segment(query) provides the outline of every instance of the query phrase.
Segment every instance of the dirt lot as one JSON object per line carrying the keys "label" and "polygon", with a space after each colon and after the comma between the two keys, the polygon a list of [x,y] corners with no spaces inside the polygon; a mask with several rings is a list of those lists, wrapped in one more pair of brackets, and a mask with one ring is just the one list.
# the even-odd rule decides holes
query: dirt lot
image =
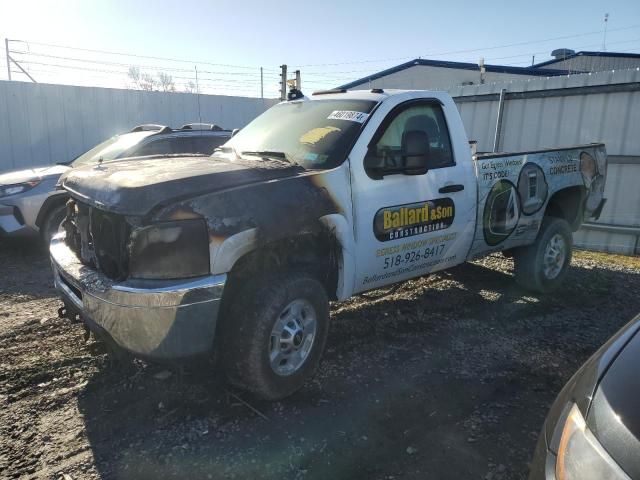
{"label": "dirt lot", "polygon": [[515,286],[511,276],[512,262],[498,256],[404,284],[394,289],[377,291],[333,307],[333,321],[326,354],[318,375],[297,396],[271,405],[227,387],[216,375],[186,370],[173,371],[136,361],[128,371],[113,365],[99,343],[83,341],[83,327],[57,318],[58,302],[52,289],[47,257],[35,243],[0,242],[0,477],[145,479],[168,478],[267,478],[290,479],[360,478],[375,479],[434,478],[525,479],[528,463],[547,408],[565,381],[596,348],[640,310],[640,259],[577,253],[565,288],[559,293],[542,297],[528,294]]}

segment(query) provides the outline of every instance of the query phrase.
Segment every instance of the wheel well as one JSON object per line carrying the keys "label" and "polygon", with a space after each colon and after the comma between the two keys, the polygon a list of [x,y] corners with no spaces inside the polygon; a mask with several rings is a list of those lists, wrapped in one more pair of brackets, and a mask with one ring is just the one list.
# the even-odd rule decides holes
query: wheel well
{"label": "wheel well", "polygon": [[583,218],[583,209],[585,193],[584,187],[574,186],[557,191],[549,200],[545,212],[545,216],[548,216],[565,219],[570,225],[574,232],[579,228]]}
{"label": "wheel well", "polygon": [[69,198],[67,194],[59,194],[57,195],[49,196],[45,201],[39,211],[36,219],[35,223],[38,228],[41,228],[45,220],[51,211],[54,209],[65,205]]}
{"label": "wheel well", "polygon": [[248,279],[268,273],[291,270],[303,270],[314,274],[323,284],[330,299],[335,299],[341,259],[341,247],[335,236],[329,229],[324,229],[316,234],[305,234],[279,240],[260,247],[246,254],[236,261],[228,277],[225,293],[225,297],[228,289],[233,290],[238,286],[243,285]]}

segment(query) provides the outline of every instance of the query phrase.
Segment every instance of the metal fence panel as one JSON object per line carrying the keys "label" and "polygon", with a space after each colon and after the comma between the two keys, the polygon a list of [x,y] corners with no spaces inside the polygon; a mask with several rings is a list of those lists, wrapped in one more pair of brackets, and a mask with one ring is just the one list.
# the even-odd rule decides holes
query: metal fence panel
{"label": "metal fence panel", "polygon": [[640,67],[631,70],[611,71],[560,77],[540,78],[483,85],[456,87],[448,91],[456,100],[470,140],[478,140],[478,151],[492,151],[498,108],[498,93],[503,89],[507,89],[500,139],[500,151],[513,151],[564,146],[594,142],[604,142],[610,157],[606,190],[607,203],[597,224],[601,227],[609,230],[586,228],[575,234],[576,245],[584,247],[630,254],[640,253],[640,123]]}
{"label": "metal fence panel", "polygon": [[206,95],[199,95],[183,93],[148,92],[132,90],[40,84],[12,81],[0,81],[0,172],[50,164],[71,159],[112,135],[126,131],[139,124],[153,123],[179,127],[184,124],[201,121],[215,123],[227,129],[240,128],[278,101],[271,99]]}

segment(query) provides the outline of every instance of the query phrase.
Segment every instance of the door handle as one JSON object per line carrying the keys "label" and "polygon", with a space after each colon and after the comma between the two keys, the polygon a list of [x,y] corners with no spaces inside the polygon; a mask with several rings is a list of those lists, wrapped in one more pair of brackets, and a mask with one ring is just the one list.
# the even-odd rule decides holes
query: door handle
{"label": "door handle", "polygon": [[451,185],[447,185],[439,189],[439,193],[449,193],[458,192],[464,190],[464,185],[460,184],[453,184]]}

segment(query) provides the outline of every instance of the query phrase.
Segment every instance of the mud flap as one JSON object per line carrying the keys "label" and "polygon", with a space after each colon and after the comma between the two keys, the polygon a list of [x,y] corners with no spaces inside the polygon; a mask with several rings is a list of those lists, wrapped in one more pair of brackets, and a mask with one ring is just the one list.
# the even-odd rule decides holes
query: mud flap
{"label": "mud flap", "polygon": [[63,306],[58,308],[58,317],[63,319],[67,319],[74,323],[83,323],[84,332],[83,335],[83,339],[85,343],[89,341],[91,335],[91,331],[82,318],[80,313],[70,305],[64,302]]}
{"label": "mud flap", "polygon": [[604,206],[606,202],[606,199],[602,199],[599,204],[597,208],[593,211],[590,217],[591,218],[595,220],[598,220],[600,216]]}

